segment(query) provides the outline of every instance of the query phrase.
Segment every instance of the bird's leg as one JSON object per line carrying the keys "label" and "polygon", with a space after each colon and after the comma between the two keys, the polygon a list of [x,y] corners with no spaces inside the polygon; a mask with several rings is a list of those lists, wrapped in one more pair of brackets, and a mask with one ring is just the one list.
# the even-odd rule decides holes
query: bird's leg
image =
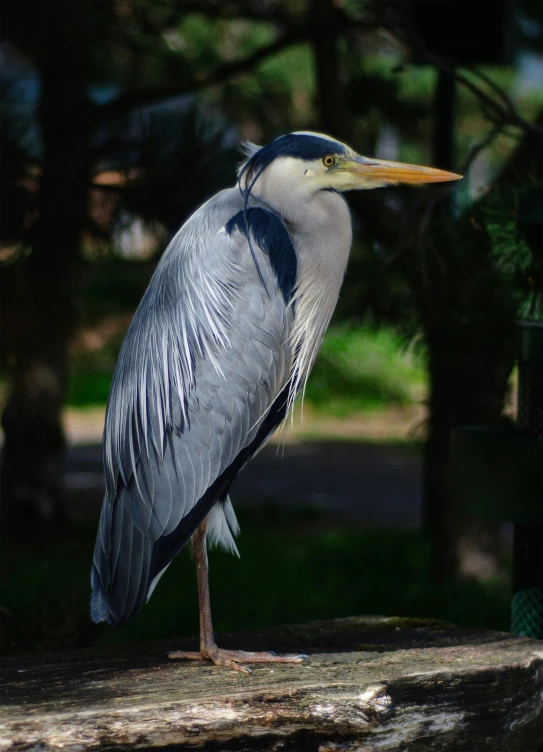
{"label": "bird's leg", "polygon": [[228,667],[244,673],[250,673],[250,669],[242,664],[243,662],[254,663],[299,663],[307,656],[293,654],[277,655],[271,652],[253,652],[238,650],[228,650],[219,648],[215,643],[212,622],[209,591],[208,564],[206,541],[206,520],[198,528],[193,537],[193,546],[196,569],[199,603],[200,631],[200,651],[175,651],[168,654],[169,659],[210,660],[216,665]]}

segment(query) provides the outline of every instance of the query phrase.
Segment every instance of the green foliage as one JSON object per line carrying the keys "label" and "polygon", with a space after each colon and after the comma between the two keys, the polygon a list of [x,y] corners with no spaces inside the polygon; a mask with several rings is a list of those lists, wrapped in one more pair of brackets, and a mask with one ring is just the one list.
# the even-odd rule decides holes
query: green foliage
{"label": "green foliage", "polygon": [[106,260],[86,265],[81,294],[81,323],[88,325],[110,316],[127,314],[132,315],[140,301],[154,271],[156,263],[130,262],[110,258]]}
{"label": "green foliage", "polygon": [[509,191],[495,191],[481,204],[492,246],[491,255],[494,266],[501,282],[508,290],[517,307],[517,313],[520,319],[543,320],[543,288],[534,281],[534,273],[537,262],[535,255],[523,238],[517,227],[518,192]]}
{"label": "green foliage", "polygon": [[[316,619],[371,613],[404,617],[437,618],[463,625],[502,629],[508,629],[509,594],[502,581],[477,582],[457,580],[438,586],[431,584],[429,544],[419,531],[364,527],[322,515],[313,509],[290,512],[272,506],[239,512],[242,533],[239,539],[240,560],[221,552],[210,553],[212,607],[216,629],[222,631]],[[188,554],[177,557],[159,584],[149,604],[133,620],[119,630],[91,624],[88,610],[89,574],[95,531],[94,524],[74,530],[73,534],[52,545],[17,546],[12,541],[2,541],[1,557],[0,602],[12,615],[3,618],[4,627],[0,650],[4,652],[160,639],[193,634],[199,631],[194,566]]]}
{"label": "green foliage", "polygon": [[80,351],[75,354],[72,360],[72,370],[68,403],[75,407],[86,407],[96,405],[105,405],[108,397],[111,380],[124,334],[124,330],[107,341],[105,345],[99,349],[88,352]]}
{"label": "green foliage", "polygon": [[95,363],[91,359],[87,359],[86,367],[80,362],[73,368],[68,399],[68,405],[80,408],[95,406],[105,405],[107,401],[111,382],[112,368],[111,362],[107,364],[106,369],[103,368],[103,360],[101,356],[102,363]]}
{"label": "green foliage", "polygon": [[501,339],[505,329],[511,328],[527,291],[530,268],[533,261],[532,253],[522,240],[515,226],[514,197],[494,192],[480,201],[464,200],[452,216],[431,216],[423,218],[425,231],[417,224],[412,227],[413,237],[407,241],[405,251],[384,258],[384,262],[397,267],[408,282],[416,318],[411,319],[416,331],[421,321],[426,337],[457,339],[459,346],[479,347],[489,337]]}
{"label": "green foliage", "polygon": [[426,386],[426,376],[422,357],[412,349],[407,351],[401,338],[388,328],[374,329],[344,325],[332,327],[327,334],[307,386],[306,395],[308,402],[327,413],[340,415],[358,411],[378,409],[393,404],[403,405],[419,401],[424,393]]}
{"label": "green foliage", "polygon": [[[380,248],[375,256],[382,269],[380,288],[383,294],[379,303],[384,310],[399,311],[397,325],[408,339],[418,336],[425,346],[430,384],[430,402],[433,415],[440,415],[440,429],[445,435],[452,425],[495,425],[501,421],[510,376],[516,355],[516,319],[529,308],[533,312],[542,309],[531,286],[532,253],[516,229],[516,198],[514,193],[494,191],[477,201],[463,199],[461,206],[444,206],[423,198],[401,230],[402,245],[392,249]],[[404,283],[396,286],[381,284],[386,276]]]}
{"label": "green foliage", "polygon": [[87,264],[83,278],[81,304],[81,324],[84,329],[103,340],[102,346],[89,348],[79,345],[73,353],[69,396],[67,401],[71,406],[80,407],[95,405],[104,405],[107,401],[110,384],[118,354],[130,319],[143,295],[155,267],[155,263],[131,262],[108,258]]}

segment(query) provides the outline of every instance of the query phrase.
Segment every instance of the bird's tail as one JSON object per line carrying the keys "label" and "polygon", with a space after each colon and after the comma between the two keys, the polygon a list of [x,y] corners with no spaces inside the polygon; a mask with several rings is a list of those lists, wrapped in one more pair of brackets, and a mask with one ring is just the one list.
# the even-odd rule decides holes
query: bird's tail
{"label": "bird's tail", "polygon": [[111,624],[115,622],[107,605],[97,569],[94,563],[93,563],[91,571],[91,586],[92,590],[91,599],[91,617],[94,622],[97,623],[105,621]]}
{"label": "bird's tail", "polygon": [[[153,541],[141,532],[128,513],[123,514],[122,507],[125,498],[118,498],[114,506],[104,501],[91,572],[91,617],[95,623],[104,621],[117,626],[127,621],[151,596],[159,580],[175,556],[188,541],[193,532],[205,516],[207,511],[204,506],[199,516],[195,518],[190,529],[179,535],[177,529],[169,535]],[[234,554],[239,556],[234,539],[240,529],[229,497],[225,495],[208,512],[207,538],[209,546],[219,546]]]}
{"label": "bird's tail", "polygon": [[219,547],[234,555],[239,557],[239,553],[234,538],[239,534],[240,528],[231,502],[229,496],[227,496],[215,504],[209,513],[207,518],[206,533],[206,539],[208,547]]}

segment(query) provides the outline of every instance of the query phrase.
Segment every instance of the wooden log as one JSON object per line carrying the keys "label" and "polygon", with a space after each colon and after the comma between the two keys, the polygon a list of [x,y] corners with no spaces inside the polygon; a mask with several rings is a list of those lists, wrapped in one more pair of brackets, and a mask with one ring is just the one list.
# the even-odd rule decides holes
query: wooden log
{"label": "wooden log", "polygon": [[355,617],[220,636],[219,645],[253,650],[302,651],[311,655],[302,665],[255,665],[249,676],[205,663],[168,661],[165,650],[179,648],[194,649],[195,641],[51,653],[4,658],[0,663],[0,751],[33,750],[148,750],[166,747],[188,750],[290,750],[329,752],[398,752],[539,752],[543,744],[543,642],[506,634],[463,629],[437,622],[375,617]]}

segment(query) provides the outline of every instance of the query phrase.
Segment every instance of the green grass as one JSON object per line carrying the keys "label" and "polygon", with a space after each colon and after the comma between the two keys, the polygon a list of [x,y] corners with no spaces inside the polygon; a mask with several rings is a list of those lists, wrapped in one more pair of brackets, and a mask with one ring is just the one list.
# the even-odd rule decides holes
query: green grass
{"label": "green grass", "polygon": [[[427,379],[421,357],[412,352],[407,352],[400,337],[391,330],[384,328],[377,331],[366,327],[349,327],[345,325],[332,327],[327,334],[307,387],[306,398],[309,403],[318,409],[334,415],[345,415],[355,412],[381,409],[391,405],[404,405],[419,401],[425,392]],[[111,378],[122,336],[95,353],[89,354],[80,354],[74,358],[69,404],[79,407],[106,404]]]}
{"label": "green grass", "polygon": [[[431,583],[429,573],[429,547],[423,534],[416,531],[361,527],[324,516],[313,510],[286,512],[272,506],[239,513],[242,530],[239,540],[240,560],[219,551],[210,554],[212,604],[216,630],[220,631],[359,614],[377,614],[440,619],[464,625],[508,629],[509,593],[501,581],[482,583],[460,580],[437,586]],[[4,540],[1,555],[0,604],[12,614],[1,618],[0,651],[10,652],[169,638],[198,633],[198,620],[194,568],[186,552],[177,557],[160,582],[149,604],[128,624],[117,630],[106,625],[94,626],[88,617],[89,571],[96,527],[95,523],[74,530],[74,534],[51,544],[19,546]]]}
{"label": "green grass", "polygon": [[73,407],[81,408],[105,405],[108,397],[112,374],[113,373],[109,371],[105,373],[95,368],[83,371],[76,369],[73,373],[68,400],[68,404]]}
{"label": "green grass", "polygon": [[374,410],[393,405],[406,405],[420,400],[425,393],[427,380],[421,355],[406,351],[403,340],[390,329],[375,330],[365,327],[348,327],[344,325],[331,328],[327,334],[307,386],[306,399],[314,406],[331,414],[344,415],[352,412]]}
{"label": "green grass", "polygon": [[95,405],[104,405],[107,401],[111,380],[123,337],[122,335],[114,338],[98,351],[88,353],[84,352],[78,353],[73,357],[71,378],[68,404],[74,407],[89,407]]}

